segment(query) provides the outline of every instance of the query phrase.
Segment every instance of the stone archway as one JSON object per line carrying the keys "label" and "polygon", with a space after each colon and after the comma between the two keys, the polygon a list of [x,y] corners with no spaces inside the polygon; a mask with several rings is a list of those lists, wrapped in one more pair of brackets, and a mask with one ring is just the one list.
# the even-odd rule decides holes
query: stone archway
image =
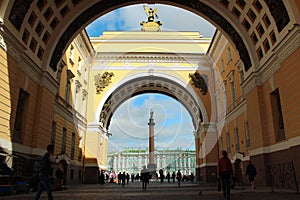
{"label": "stone archway", "polygon": [[[58,1],[54,4],[46,1],[40,0],[36,2],[22,0],[24,1],[9,1],[9,3],[2,3],[5,10],[5,16],[2,16],[6,28],[18,37],[18,39],[30,49],[42,63],[44,70],[48,65],[56,72],[57,65],[63,54],[67,46],[83,27],[90,23],[96,18],[112,10],[123,6],[140,3],[162,3],[180,7],[193,12],[205,18],[225,33],[230,40],[234,43],[244,64],[246,72],[253,66],[257,65],[259,61],[264,55],[260,48],[256,48],[253,44],[259,43],[263,44],[262,40],[254,34],[248,33],[257,18],[253,11],[262,9],[269,10],[266,14],[267,23],[275,23],[274,30],[270,36],[273,43],[280,39],[280,35],[287,25],[293,20],[293,16],[286,11],[293,7],[281,0],[277,1],[267,0],[264,2],[254,1],[251,5],[245,1],[220,1],[213,3],[207,0],[199,1],[195,0],[185,1],[178,0],[174,1],[170,1],[166,0],[145,2],[144,0],[134,1],[126,1],[120,0],[112,2],[108,0],[100,1],[91,1],[87,3],[83,1]],[[42,20],[36,28],[31,26],[30,23],[34,24],[36,17],[40,14],[35,12],[39,12],[46,20]],[[31,29],[38,34],[37,38],[28,43],[31,31],[27,29]],[[54,10],[58,10],[59,16],[53,17]],[[251,20],[241,17],[246,12]],[[43,34],[43,29],[51,28]],[[258,24],[258,29],[264,32]],[[5,24],[12,24],[12,27],[8,26]],[[39,46],[38,51],[35,46]],[[26,17],[27,21],[23,21]],[[38,40],[41,39],[41,44]]]}
{"label": "stone archway", "polygon": [[106,130],[108,129],[112,115],[119,105],[128,99],[137,95],[151,92],[164,94],[173,98],[180,102],[188,111],[192,118],[195,131],[199,128],[200,122],[208,123],[209,119],[207,111],[202,101],[192,88],[187,83],[181,82],[181,80],[175,78],[167,74],[153,73],[150,77],[148,73],[141,74],[135,75],[135,78],[131,77],[128,77],[118,84],[119,85],[107,94],[100,103],[95,116],[97,117],[96,120],[100,122],[102,127]]}

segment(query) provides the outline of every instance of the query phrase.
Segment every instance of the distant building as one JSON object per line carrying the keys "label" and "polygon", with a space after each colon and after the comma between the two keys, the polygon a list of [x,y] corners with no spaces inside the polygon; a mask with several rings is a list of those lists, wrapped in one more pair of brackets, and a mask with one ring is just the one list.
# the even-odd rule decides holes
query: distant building
{"label": "distant building", "polygon": [[[195,175],[196,165],[196,152],[193,150],[184,150],[179,148],[173,150],[167,149],[169,150],[155,150],[155,162],[157,166],[157,171],[163,168],[165,175],[167,172],[171,172],[179,170],[185,175],[189,175],[193,172]],[[134,149],[126,148],[119,152],[108,152],[108,170],[117,172],[124,171],[129,173],[138,174],[141,170],[143,166],[149,164],[149,154],[148,149]]]}

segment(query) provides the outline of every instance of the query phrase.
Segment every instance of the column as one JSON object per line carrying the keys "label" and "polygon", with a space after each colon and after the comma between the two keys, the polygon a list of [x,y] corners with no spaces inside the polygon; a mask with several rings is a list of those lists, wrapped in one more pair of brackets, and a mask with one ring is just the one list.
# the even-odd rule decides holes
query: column
{"label": "column", "polygon": [[154,149],[155,151],[154,144],[154,125],[155,125],[153,117],[153,112],[151,109],[150,113],[150,117],[148,125],[149,125],[149,163],[151,164],[155,164],[154,159]]}
{"label": "column", "polygon": [[186,164],[186,156],[184,156],[183,159],[183,167],[186,174],[187,169]]}
{"label": "column", "polygon": [[122,156],[122,171],[124,171],[125,165],[125,156]]}
{"label": "column", "polygon": [[114,156],[113,161],[113,169],[116,170],[117,166],[117,158],[118,157]]}
{"label": "column", "polygon": [[190,173],[191,166],[191,162],[190,158],[191,160],[190,155],[188,155],[188,172],[190,175],[191,171]]}
{"label": "column", "polygon": [[147,166],[148,162],[147,155],[145,155],[144,158],[144,165]]}
{"label": "column", "polygon": [[118,172],[120,170],[121,166],[121,155],[119,153],[118,160]]}
{"label": "column", "polygon": [[141,165],[141,156],[138,156],[138,167],[137,165],[138,169],[139,170],[140,170],[142,166]]}
{"label": "column", "polygon": [[165,169],[167,167],[166,164],[166,156],[163,155],[162,164],[162,165]]}
{"label": "column", "polygon": [[126,171],[129,171],[129,156],[127,156],[126,159],[126,166],[125,167]]}

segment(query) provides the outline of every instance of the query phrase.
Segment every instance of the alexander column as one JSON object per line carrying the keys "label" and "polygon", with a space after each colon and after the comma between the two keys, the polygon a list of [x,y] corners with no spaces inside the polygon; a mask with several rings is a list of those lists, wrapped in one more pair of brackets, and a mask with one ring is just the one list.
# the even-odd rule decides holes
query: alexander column
{"label": "alexander column", "polygon": [[154,159],[154,125],[155,125],[153,117],[153,112],[151,108],[150,113],[150,117],[148,125],[149,125],[149,164],[155,164]]}

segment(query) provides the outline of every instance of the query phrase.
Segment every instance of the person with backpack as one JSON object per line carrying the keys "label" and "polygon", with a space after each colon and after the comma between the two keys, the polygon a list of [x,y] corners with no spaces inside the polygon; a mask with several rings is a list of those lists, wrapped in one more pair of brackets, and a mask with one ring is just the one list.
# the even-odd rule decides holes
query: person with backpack
{"label": "person with backpack", "polygon": [[50,180],[50,176],[52,176],[52,169],[51,165],[50,156],[54,154],[54,146],[51,144],[50,143],[47,147],[47,151],[42,157],[40,162],[39,163],[39,184],[37,192],[34,199],[37,200],[39,200],[42,192],[45,189],[47,192],[48,200],[53,200],[52,192],[51,187]]}

